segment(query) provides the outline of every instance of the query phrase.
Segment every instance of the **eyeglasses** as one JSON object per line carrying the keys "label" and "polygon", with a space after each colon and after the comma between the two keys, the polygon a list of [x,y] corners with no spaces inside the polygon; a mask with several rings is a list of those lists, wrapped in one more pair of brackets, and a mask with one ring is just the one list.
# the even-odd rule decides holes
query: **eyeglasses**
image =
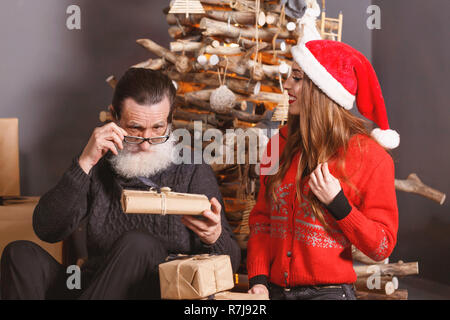
{"label": "eyeglasses", "polygon": [[169,139],[170,135],[166,135],[162,136],[147,138],[132,136],[124,136],[124,141],[129,144],[139,145],[145,142],[148,142],[153,145],[165,143]]}

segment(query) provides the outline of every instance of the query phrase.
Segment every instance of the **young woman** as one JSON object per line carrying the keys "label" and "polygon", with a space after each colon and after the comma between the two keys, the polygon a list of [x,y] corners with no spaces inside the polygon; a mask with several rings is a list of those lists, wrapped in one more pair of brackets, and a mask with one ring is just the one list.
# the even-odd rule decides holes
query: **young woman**
{"label": "young woman", "polygon": [[[289,118],[287,124],[268,142],[267,151],[272,150],[271,144],[279,143],[279,154],[267,154],[270,166],[279,162],[278,170],[269,175],[261,175],[261,186],[256,205],[250,215],[250,235],[248,246],[247,266],[251,293],[268,293],[272,299],[356,299],[352,284],[356,281],[351,252],[352,244],[374,260],[381,261],[390,255],[396,243],[398,224],[398,213],[394,182],[394,163],[386,149],[395,148],[399,143],[399,135],[389,128],[384,102],[376,74],[367,59],[360,53],[349,46],[336,41],[316,40],[295,46],[292,50],[294,61],[291,74],[284,86],[290,97]],[[355,101],[361,114],[381,127],[369,132],[366,126],[367,122],[349,112]]]}

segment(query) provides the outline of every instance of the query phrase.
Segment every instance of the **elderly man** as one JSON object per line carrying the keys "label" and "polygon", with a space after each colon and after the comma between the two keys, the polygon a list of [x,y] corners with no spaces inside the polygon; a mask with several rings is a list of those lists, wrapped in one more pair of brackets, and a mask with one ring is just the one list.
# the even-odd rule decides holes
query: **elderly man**
{"label": "elderly man", "polygon": [[[89,257],[81,269],[81,289],[69,290],[66,284],[68,275],[66,269],[36,244],[25,241],[13,242],[5,248],[1,261],[1,291],[3,299],[34,299],[57,298],[102,299],[156,299],[160,297],[159,288],[158,266],[170,254],[196,254],[205,253],[230,255],[234,272],[239,267],[240,251],[224,214],[222,200],[214,173],[208,165],[183,164],[177,165],[170,160],[175,143],[170,130],[175,92],[172,82],[160,72],[142,69],[130,69],[119,81],[115,90],[111,111],[116,121],[95,129],[81,155],[74,159],[73,163],[56,186],[42,197],[34,212],[33,225],[36,233],[42,240],[53,243],[66,239],[77,227],[84,218],[87,222],[87,245]],[[123,188],[147,190],[151,187],[169,187],[175,192],[205,194],[211,201],[211,210],[204,211],[201,219],[190,216],[170,215],[144,215],[124,214],[121,208],[120,199]]]}

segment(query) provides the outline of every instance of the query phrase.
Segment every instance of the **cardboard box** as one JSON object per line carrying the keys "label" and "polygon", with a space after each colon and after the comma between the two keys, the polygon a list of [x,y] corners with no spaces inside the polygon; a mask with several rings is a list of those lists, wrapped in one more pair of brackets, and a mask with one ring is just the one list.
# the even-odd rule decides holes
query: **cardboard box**
{"label": "cardboard box", "polygon": [[202,299],[222,291],[231,290],[234,286],[233,275],[230,257],[226,255],[199,255],[195,256],[190,256],[164,263],[159,265],[159,269],[161,293],[161,299]]}
{"label": "cardboard box", "polygon": [[0,196],[20,196],[20,183],[19,160],[19,142],[18,119],[0,119]]}
{"label": "cardboard box", "polygon": [[25,197],[20,200],[15,200],[7,201],[4,205],[0,205],[0,254],[2,254],[4,249],[10,242],[18,240],[29,240],[39,245],[55,258],[60,263],[62,263],[62,242],[51,244],[43,241],[38,238],[35,233],[32,226],[32,218],[34,209],[38,202],[39,198],[35,197]]}

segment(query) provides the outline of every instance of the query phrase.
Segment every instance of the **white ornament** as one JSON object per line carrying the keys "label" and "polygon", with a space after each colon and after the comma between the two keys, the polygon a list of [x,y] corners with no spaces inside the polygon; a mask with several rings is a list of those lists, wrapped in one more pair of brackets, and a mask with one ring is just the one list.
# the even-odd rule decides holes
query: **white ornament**
{"label": "white ornament", "polygon": [[282,41],[280,45],[281,52],[282,50],[283,52],[286,51],[287,48],[286,43],[285,41]]}
{"label": "white ornament", "polygon": [[293,22],[289,22],[286,26],[288,31],[294,31],[296,28],[296,24]]}
{"label": "white ornament", "polygon": [[262,26],[261,27],[265,25],[266,23],[266,16],[264,12],[262,12],[259,14],[258,21],[258,25]]}
{"label": "white ornament", "polygon": [[218,88],[214,90],[211,94],[210,98],[210,102],[211,108],[215,111],[219,113],[227,113],[228,110],[232,108],[236,100],[236,96],[235,95],[226,85],[223,85]]}
{"label": "white ornament", "polygon": [[219,58],[218,56],[214,54],[214,55],[211,56],[209,60],[210,64],[213,66],[218,64],[219,62]]}
{"label": "white ornament", "polygon": [[176,81],[172,80],[172,82],[176,90],[178,90],[178,85]]}
{"label": "white ornament", "polygon": [[200,55],[199,57],[198,55],[197,62],[202,65],[206,65],[208,61],[207,57],[204,55]]}

